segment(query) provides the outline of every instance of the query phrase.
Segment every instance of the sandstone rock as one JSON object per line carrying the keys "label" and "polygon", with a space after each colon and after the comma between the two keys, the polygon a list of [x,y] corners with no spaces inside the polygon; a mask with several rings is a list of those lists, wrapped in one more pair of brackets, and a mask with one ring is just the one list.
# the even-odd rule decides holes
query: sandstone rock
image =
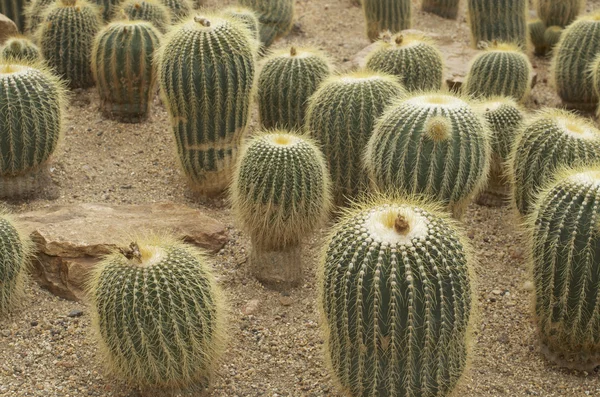
{"label": "sandstone rock", "polygon": [[17,216],[35,243],[37,252],[34,262],[34,277],[42,287],[61,297],[72,300],[81,300],[84,296],[84,287],[89,273],[105,254],[120,246],[126,246],[134,233],[169,231],[186,241],[213,252],[218,251],[227,241],[225,225],[197,210],[181,205],[169,203],[157,204],[133,205],[83,204],[50,207]]}
{"label": "sandstone rock", "polygon": [[0,46],[10,37],[18,33],[17,25],[10,19],[4,15],[0,13]]}

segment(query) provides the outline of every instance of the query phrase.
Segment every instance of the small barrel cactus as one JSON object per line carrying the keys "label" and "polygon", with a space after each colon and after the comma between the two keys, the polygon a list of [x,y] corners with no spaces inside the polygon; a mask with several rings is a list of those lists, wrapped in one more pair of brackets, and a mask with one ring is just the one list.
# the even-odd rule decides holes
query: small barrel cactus
{"label": "small barrel cactus", "polygon": [[471,65],[463,87],[464,92],[473,97],[483,97],[504,96],[511,97],[518,101],[525,101],[530,91],[532,75],[532,66],[526,54],[519,49],[516,45],[503,43],[495,43],[480,54],[475,57]]}
{"label": "small barrel cactus", "polygon": [[26,4],[26,0],[0,0],[0,12],[13,21],[17,27],[18,31],[23,31],[25,24],[25,15],[24,11]]}
{"label": "small barrel cactus", "polygon": [[157,55],[158,75],[163,101],[166,105],[175,137],[181,165],[193,188],[201,194],[208,196],[221,194],[229,184],[240,140],[248,122],[255,71],[255,42],[249,37],[248,32],[239,22],[209,14],[203,15],[199,14],[174,28],[164,37]]}
{"label": "small barrel cactus", "polygon": [[129,248],[108,255],[94,270],[88,289],[91,304],[93,332],[108,370],[118,377],[135,386],[152,391],[155,396],[157,390],[195,390],[199,392],[206,387],[223,347],[224,317],[224,303],[219,289],[212,275],[207,255],[168,236],[164,237],[153,237],[131,244]]}
{"label": "small barrel cactus", "polygon": [[84,0],[59,0],[47,7],[42,17],[44,21],[37,31],[37,40],[44,56],[50,67],[54,68],[59,75],[68,81],[70,88],[88,88],[94,84],[91,68],[91,50],[94,38],[101,27],[101,20],[99,10],[97,6]]}
{"label": "small barrel cactus", "polygon": [[26,277],[29,260],[29,256],[31,252],[31,241],[27,235],[22,231],[17,223],[6,213],[0,212],[0,315],[5,314],[15,308],[22,299],[24,291],[24,281]]}
{"label": "small barrel cactus", "polygon": [[258,41],[260,40],[259,33],[259,22],[257,13],[251,9],[246,7],[235,6],[233,7],[227,7],[221,11],[222,15],[235,19],[243,23],[246,28],[251,32],[252,38]]}
{"label": "small barrel cactus", "polygon": [[491,144],[487,124],[474,110],[470,104],[461,98],[449,94],[437,93],[425,93],[402,99],[387,109],[377,123],[368,144],[365,154],[365,164],[374,186],[383,192],[403,191],[414,195],[425,195],[447,205],[456,218],[460,219],[472,198],[481,192],[487,179],[491,153]]}
{"label": "small barrel cactus", "polygon": [[171,23],[177,23],[189,17],[193,10],[193,3],[189,0],[160,0],[163,5],[167,7],[170,12],[171,18]]}
{"label": "small barrel cactus", "polygon": [[375,49],[369,55],[366,62],[366,68],[398,76],[406,89],[410,91],[423,91],[438,90],[442,88],[444,67],[442,55],[431,40],[420,34],[411,34],[399,33],[390,37],[389,34],[384,34]]}
{"label": "small barrel cactus", "polygon": [[480,42],[489,42],[498,41],[510,43],[515,43],[525,50],[527,46],[527,41],[528,35],[527,28],[528,0],[467,0],[468,8],[468,19],[470,27],[472,42],[473,47],[477,47]]}
{"label": "small barrel cactus", "polygon": [[528,28],[530,40],[534,47],[535,55],[542,56],[546,54],[548,49],[545,39],[544,34],[545,36],[546,26],[542,20],[538,19],[534,19],[528,22]]}
{"label": "small barrel cactus", "polygon": [[543,186],[551,180],[556,170],[563,167],[576,166],[600,160],[600,131],[585,119],[577,116],[567,111],[555,109],[544,109],[528,121],[513,148],[509,163],[511,170],[509,174],[512,180],[514,204],[521,215],[528,215],[533,211],[535,200]]}
{"label": "small barrel cactus", "polygon": [[297,286],[302,280],[302,256],[299,245],[302,238],[311,233],[325,221],[330,205],[330,180],[322,153],[310,139],[278,130],[274,130],[259,135],[246,143],[237,165],[231,190],[231,198],[234,214],[241,226],[250,236],[253,248],[249,261],[255,276],[264,283],[278,287]]}
{"label": "small barrel cactus", "polygon": [[460,0],[423,0],[422,5],[422,10],[426,12],[432,13],[447,19],[456,19],[459,10]]}
{"label": "small barrel cactus", "polygon": [[26,6],[24,10],[25,20],[25,31],[26,31],[32,34],[36,31],[43,21],[43,15],[47,7],[55,2],[57,0],[31,0]]}
{"label": "small barrel cactus", "polygon": [[411,0],[362,0],[364,14],[366,19],[367,29],[367,35],[370,40],[374,41],[378,39],[381,33],[388,31],[395,33],[410,28],[412,24],[412,5]]}
{"label": "small barrel cactus", "polygon": [[573,22],[583,10],[585,6],[585,0],[535,0],[535,7],[539,18],[543,21],[546,26],[557,26],[564,28]]}
{"label": "small barrel cactus", "polygon": [[600,252],[600,167],[596,166],[568,169],[559,172],[556,179],[544,188],[536,201],[533,212],[527,220],[528,238],[531,250],[529,254],[535,289],[535,315],[542,352],[552,361],[560,366],[590,372],[600,365],[600,263],[598,259]]}
{"label": "small barrel cactus", "polygon": [[550,50],[554,49],[560,40],[560,39],[564,30],[565,29],[558,26],[550,26],[545,30],[544,35],[544,40],[549,51]]}
{"label": "small barrel cactus", "polygon": [[470,330],[475,316],[472,312],[476,301],[473,291],[473,264],[469,242],[452,220],[438,206],[418,201],[392,198],[373,199],[345,213],[328,237],[320,271],[320,305],[322,309],[328,359],[333,374],[346,397],[409,396],[449,396],[455,388],[466,368],[470,351]]}
{"label": "small barrel cactus", "polygon": [[139,20],[151,22],[161,33],[165,33],[171,22],[171,13],[168,7],[164,5],[157,0],[125,0],[120,6],[118,13],[124,12],[127,17],[131,20]]}
{"label": "small barrel cactus", "polygon": [[380,117],[385,107],[394,99],[406,93],[401,84],[393,76],[378,72],[366,71],[359,71],[347,75],[333,76],[322,83],[316,93],[310,98],[306,119],[306,132],[315,138],[323,149],[331,174],[335,204],[341,207],[364,193],[368,188],[368,178],[362,167],[362,154],[371,135],[376,119]]}
{"label": "small barrel cactus", "polygon": [[275,40],[284,36],[291,30],[293,24],[294,12],[294,0],[239,0],[240,4],[253,10],[257,13],[260,25],[259,30],[260,41],[265,48],[270,46]]}
{"label": "small barrel cactus", "polygon": [[31,62],[35,62],[41,60],[41,53],[39,47],[26,37],[22,36],[15,36],[8,39],[0,51],[0,59],[12,59],[17,61],[22,60]]}
{"label": "small barrel cactus", "polygon": [[290,130],[299,130],[303,127],[308,98],[315,92],[320,83],[330,75],[331,67],[328,61],[320,52],[311,49],[291,47],[290,49],[278,52],[266,60],[258,78],[258,100],[260,120],[263,128],[280,128]]}

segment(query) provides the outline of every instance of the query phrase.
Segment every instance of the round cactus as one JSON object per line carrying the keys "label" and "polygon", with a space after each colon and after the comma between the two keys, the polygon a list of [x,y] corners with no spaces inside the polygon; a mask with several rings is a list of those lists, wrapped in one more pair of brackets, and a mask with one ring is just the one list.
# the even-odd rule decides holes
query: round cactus
{"label": "round cactus", "polygon": [[260,40],[259,33],[259,22],[258,17],[256,12],[249,8],[245,7],[233,6],[235,7],[228,7],[221,11],[224,16],[232,18],[237,20],[245,25],[247,29],[251,32],[252,38],[258,41]]}
{"label": "round cactus", "polygon": [[409,29],[412,23],[412,5],[411,0],[363,0],[363,9],[367,25],[367,36],[372,41],[377,40],[382,32],[389,31],[392,33],[396,33],[402,30]]}
{"label": "round cactus", "polygon": [[347,75],[333,76],[324,81],[314,95],[310,98],[306,119],[306,132],[314,137],[320,144],[327,160],[333,183],[335,205],[342,206],[365,192],[368,187],[368,178],[362,167],[362,154],[370,137],[376,120],[382,113],[385,107],[405,92],[402,86],[393,76],[378,72],[366,71],[359,71]]}
{"label": "round cactus", "polygon": [[591,372],[600,364],[600,308],[598,300],[600,293],[600,263],[597,258],[600,253],[599,227],[600,223],[600,167],[568,169],[557,174],[557,179],[544,188],[536,201],[534,210],[527,220],[530,257],[535,289],[535,316],[543,354],[560,366]]}
{"label": "round cactus", "polygon": [[84,0],[57,0],[56,2],[48,6],[42,17],[44,21],[37,31],[37,40],[44,56],[50,67],[54,68],[58,74],[66,80],[71,88],[85,88],[93,86],[94,82],[91,69],[91,50],[94,38],[101,26],[101,20],[99,10],[97,6]]}
{"label": "round cactus", "polygon": [[294,4],[293,0],[239,0],[240,4],[253,10],[257,13],[260,25],[259,30],[260,41],[264,47],[269,47],[275,40],[284,36],[291,30],[293,24],[294,12]]}
{"label": "round cactus", "polygon": [[177,23],[187,18],[192,13],[193,9],[193,3],[189,0],[161,0],[161,3],[169,9],[171,17],[171,22]]}
{"label": "round cactus", "polygon": [[92,0],[99,8],[104,22],[107,22],[111,20],[114,12],[118,7],[122,0]]}
{"label": "round cactus", "polygon": [[24,10],[25,20],[25,30],[30,33],[34,33],[44,20],[42,16],[49,5],[53,4],[57,0],[32,0],[26,5]]}
{"label": "round cactus", "polygon": [[544,40],[549,51],[550,50],[554,49],[560,40],[564,29],[558,26],[550,26],[545,30],[544,35]]}
{"label": "round cactus", "polygon": [[558,26],[563,28],[572,23],[583,10],[585,6],[585,0],[536,0],[535,3],[537,14],[546,26]]}
{"label": "round cactus", "polygon": [[423,0],[422,5],[422,10],[426,12],[432,13],[447,19],[456,19],[459,10],[460,0]]}
{"label": "round cactus", "polygon": [[532,44],[534,45],[535,55],[542,56],[546,54],[548,47],[546,43],[544,35],[546,30],[546,26],[542,20],[538,19],[534,19],[529,22],[528,25],[529,36]]}
{"label": "round cactus", "polygon": [[471,65],[463,87],[465,93],[474,97],[483,97],[504,96],[511,97],[518,101],[525,101],[530,91],[532,75],[532,66],[527,56],[516,45],[501,43],[495,43],[480,54],[475,57]]}
{"label": "round cactus", "polygon": [[456,386],[467,365],[470,348],[470,329],[474,316],[472,312],[475,299],[473,295],[471,247],[454,222],[437,206],[413,200],[383,198],[374,200],[345,213],[327,239],[320,275],[321,303],[329,364],[343,392],[350,397],[403,396],[448,396]]}
{"label": "round cactus", "polygon": [[255,70],[255,42],[248,36],[247,31],[238,21],[211,15],[197,15],[174,28],[164,37],[157,55],[159,80],[162,95],[168,111],[176,140],[178,154],[184,171],[194,189],[204,195],[208,196],[221,194],[229,184],[240,140],[248,122]]}
{"label": "round cactus", "polygon": [[95,269],[89,286],[88,295],[91,301],[92,326],[107,368],[116,376],[144,389],[151,389],[154,396],[157,389],[181,389],[200,390],[206,386],[223,346],[224,309],[220,291],[211,273],[207,257],[200,251],[168,237],[152,237],[107,256]]}
{"label": "round cactus", "polygon": [[28,262],[31,251],[31,241],[20,229],[17,223],[7,214],[2,212],[0,215],[0,252],[2,253],[0,257],[0,316],[15,308],[22,299],[24,292],[24,282],[28,268]]}
{"label": "round cactus", "polygon": [[24,17],[24,9],[26,4],[25,0],[0,0],[0,13],[1,13],[13,21],[19,31],[23,30],[25,24]]}
{"label": "round cactus", "polygon": [[164,5],[157,0],[125,0],[120,6],[119,12],[124,12],[127,17],[131,20],[140,20],[150,22],[162,33],[165,33],[171,22],[171,13],[168,7]]}
{"label": "round cactus", "polygon": [[600,131],[585,119],[563,110],[553,109],[545,109],[529,120],[519,138],[513,147],[509,162],[513,188],[513,197],[516,207],[522,216],[533,212],[535,199],[544,185],[550,181],[558,168],[569,166],[576,166],[600,160]]}
{"label": "round cactus", "polygon": [[366,68],[398,76],[406,89],[410,91],[421,91],[438,90],[442,88],[444,67],[442,55],[431,40],[420,34],[407,34],[399,33],[393,36],[384,34],[375,49],[369,55],[366,62]]}
{"label": "round cactus", "polygon": [[489,42],[498,41],[517,44],[524,50],[527,46],[527,28],[528,0],[468,0],[468,19],[470,27],[472,43],[473,47],[477,47],[480,42]]}
{"label": "round cactus", "polygon": [[310,139],[278,130],[274,130],[259,135],[246,143],[237,165],[231,191],[231,199],[235,216],[244,231],[250,235],[253,248],[250,258],[250,264],[256,277],[262,282],[282,286],[291,286],[298,285],[302,279],[301,253],[299,247],[301,238],[311,233],[325,221],[330,207],[330,180],[322,153]]}
{"label": "round cactus", "polygon": [[35,62],[41,60],[41,52],[37,45],[27,38],[23,36],[16,36],[14,37],[10,37],[5,43],[0,52],[0,59],[12,59],[17,61],[22,60],[31,62]]}
{"label": "round cactus", "polygon": [[331,67],[327,59],[320,52],[310,49],[292,47],[288,50],[284,50],[276,53],[265,62],[258,79],[258,100],[260,120],[263,127],[268,128],[281,128],[291,130],[299,130],[303,127],[308,98],[315,92],[320,83],[330,75]]}

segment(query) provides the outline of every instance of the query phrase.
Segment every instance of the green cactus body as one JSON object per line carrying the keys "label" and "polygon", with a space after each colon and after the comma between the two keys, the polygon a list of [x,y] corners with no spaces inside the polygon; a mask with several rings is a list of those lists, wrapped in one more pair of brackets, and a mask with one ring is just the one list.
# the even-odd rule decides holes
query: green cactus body
{"label": "green cactus body", "polygon": [[544,22],[546,26],[553,26],[555,25],[563,28],[571,24],[584,9],[585,5],[585,0],[535,0],[535,6],[538,17]]}
{"label": "green cactus body", "polygon": [[473,47],[477,47],[480,42],[490,42],[497,41],[518,44],[522,49],[526,49],[527,45],[527,28],[528,0],[468,0],[468,19],[470,27],[472,43]]}
{"label": "green cactus body", "polygon": [[202,252],[168,237],[152,237],[138,243],[132,243],[129,249],[114,253],[106,257],[95,269],[88,288],[88,295],[91,301],[92,327],[106,366],[114,375],[127,381],[132,385],[151,390],[153,396],[159,390],[169,389],[202,390],[207,384],[223,347],[224,309],[220,291],[211,273],[207,257]]}
{"label": "green cactus body", "polygon": [[294,12],[294,0],[239,0],[240,4],[253,10],[257,13],[260,25],[259,30],[260,41],[264,47],[269,47],[275,40],[284,36],[291,30],[293,24]]}
{"label": "green cactus body", "polygon": [[173,29],[163,38],[161,48],[157,54],[159,81],[162,95],[168,111],[176,140],[178,154],[183,168],[194,189],[204,195],[218,195],[228,186],[237,155],[238,146],[248,121],[255,71],[254,56],[256,49],[253,41],[239,22],[210,15],[198,15]]}
{"label": "green cactus body", "polygon": [[598,97],[594,91],[592,85],[591,76],[587,72],[591,63],[600,51],[600,12],[591,15],[587,15],[579,18],[565,29],[558,44],[554,49],[552,67],[554,84],[560,97],[565,105],[569,108],[584,110],[594,110],[598,103]]}
{"label": "green cactus body", "polygon": [[39,48],[32,41],[25,37],[18,36],[9,38],[5,43],[0,52],[0,59],[12,59],[17,61],[24,60],[22,61],[35,62],[41,60],[41,53]]}
{"label": "green cactus body", "polygon": [[527,122],[519,139],[513,147],[509,163],[511,170],[514,203],[520,214],[525,216],[533,211],[536,197],[545,184],[551,180],[556,170],[562,167],[576,166],[600,160],[600,131],[584,119],[563,110],[553,109],[545,109]]}
{"label": "green cactus body", "polygon": [[138,122],[146,118],[155,92],[156,84],[156,73],[152,63],[154,52],[158,49],[160,40],[160,33],[151,23],[144,21],[124,21],[113,23],[104,28],[96,37],[92,53],[92,68],[101,101],[101,108],[106,117],[113,117],[124,122]]}
{"label": "green cactus body", "polygon": [[94,84],[91,68],[91,50],[94,38],[101,26],[100,12],[97,6],[84,0],[58,0],[47,8],[42,17],[44,21],[37,31],[37,38],[43,55],[50,67],[54,68],[59,75],[68,81],[70,88],[88,88]]}
{"label": "green cactus body", "polygon": [[29,239],[20,229],[13,219],[8,215],[0,212],[0,315],[5,314],[16,307],[23,298],[24,286],[27,271],[29,256],[31,252],[31,244]]}
{"label": "green cactus body", "polygon": [[464,92],[473,97],[483,97],[504,96],[511,97],[518,101],[525,101],[530,91],[532,75],[532,67],[527,55],[516,46],[511,44],[495,44],[482,53],[476,56],[472,63],[463,88]]}
{"label": "green cactus body", "polygon": [[563,367],[592,372],[600,363],[600,263],[598,259],[600,252],[600,167],[593,167],[569,169],[559,172],[555,181],[546,186],[536,202],[534,211],[527,220],[535,291],[535,314],[542,352],[552,361]]}
{"label": "green cactus body", "polygon": [[442,88],[444,67],[442,55],[430,39],[418,34],[404,34],[400,33],[390,37],[386,34],[368,57],[366,68],[398,76],[405,87],[408,91],[423,91],[438,90]]}
{"label": "green cactus body", "polygon": [[55,2],[57,0],[31,0],[26,6],[24,10],[25,20],[25,30],[28,32],[33,34],[42,23],[43,21],[43,15],[47,7]]}
{"label": "green cactus body", "polygon": [[466,368],[470,351],[470,327],[474,317],[473,310],[472,262],[468,242],[455,225],[438,207],[412,200],[383,199],[373,201],[345,213],[327,239],[320,275],[321,304],[329,364],[344,394],[349,397],[436,396],[440,397],[449,396],[459,381]]}
{"label": "green cactus body", "polygon": [[232,18],[242,22],[251,33],[252,34],[252,38],[258,41],[260,40],[259,33],[259,22],[258,17],[256,12],[249,8],[245,7],[228,7],[221,12],[224,16]]}
{"label": "green cactus body", "polygon": [[24,0],[0,0],[0,12],[13,21],[17,27],[19,31],[23,31],[25,24],[24,10],[26,3]]}
{"label": "green cactus body", "polygon": [[285,287],[298,285],[302,280],[302,255],[299,245],[302,238],[311,233],[325,221],[330,207],[330,180],[322,153],[310,139],[278,130],[257,135],[245,145],[235,171],[231,191],[231,201],[236,220],[250,236],[253,248],[249,260],[254,275],[261,281],[269,285]]}
{"label": "green cactus body", "polygon": [[151,22],[161,33],[165,33],[170,25],[171,19],[171,12],[167,7],[156,0],[127,0],[121,4],[120,8],[130,20],[139,20]]}
{"label": "green cactus body", "polygon": [[120,4],[122,0],[92,0],[99,8],[102,15],[103,22],[107,22],[112,20],[113,14]]}
{"label": "green cactus body", "polygon": [[411,0],[363,0],[363,9],[366,21],[368,38],[372,41],[377,40],[382,32],[389,31],[392,33],[396,33],[406,29],[410,29],[412,24],[412,5]]}
{"label": "green cactus body", "polygon": [[258,79],[258,99],[260,120],[263,128],[281,128],[289,130],[299,130],[303,128],[308,99],[316,91],[319,84],[331,74],[331,67],[327,59],[317,51],[310,49],[290,47],[292,49],[277,52],[265,62]]}
{"label": "green cactus body", "polygon": [[541,56],[545,55],[548,49],[545,38],[546,25],[539,19],[534,19],[528,23],[528,27],[529,35],[531,42],[534,46],[535,54]]}
{"label": "green cactus body", "polygon": [[310,98],[306,119],[306,132],[314,137],[320,144],[327,160],[332,179],[335,205],[342,206],[365,192],[368,188],[368,178],[362,167],[362,154],[371,135],[376,120],[393,100],[406,92],[394,76],[368,71],[360,71],[351,74],[331,77],[322,83],[314,95]]}
{"label": "green cactus body", "polygon": [[459,10],[460,0],[423,0],[422,5],[422,10],[426,12],[432,13],[447,19],[456,19]]}
{"label": "green cactus body", "polygon": [[169,9],[171,17],[171,22],[176,23],[185,19],[192,13],[193,9],[193,3],[189,0],[161,0],[161,3]]}
{"label": "green cactus body", "polygon": [[560,40],[564,29],[558,26],[550,26],[545,30],[544,35],[544,39],[548,49],[550,50],[554,49]]}

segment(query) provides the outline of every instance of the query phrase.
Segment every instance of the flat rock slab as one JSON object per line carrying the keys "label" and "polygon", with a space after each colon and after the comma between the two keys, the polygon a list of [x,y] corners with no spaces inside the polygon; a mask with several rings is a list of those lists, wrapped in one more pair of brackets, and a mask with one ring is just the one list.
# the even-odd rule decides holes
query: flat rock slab
{"label": "flat rock slab", "polygon": [[40,285],[56,295],[71,300],[80,300],[85,296],[84,287],[90,272],[103,256],[111,252],[116,248],[128,244],[131,235],[149,232],[170,232],[183,240],[213,252],[218,251],[228,240],[225,227],[222,223],[206,215],[199,210],[172,203],[139,205],[81,204],[74,205],[56,206],[17,215],[18,219],[34,241],[37,251],[34,261],[34,277]]}
{"label": "flat rock slab", "polygon": [[18,34],[18,30],[16,24],[10,19],[3,14],[0,14],[0,46],[10,37]]}

